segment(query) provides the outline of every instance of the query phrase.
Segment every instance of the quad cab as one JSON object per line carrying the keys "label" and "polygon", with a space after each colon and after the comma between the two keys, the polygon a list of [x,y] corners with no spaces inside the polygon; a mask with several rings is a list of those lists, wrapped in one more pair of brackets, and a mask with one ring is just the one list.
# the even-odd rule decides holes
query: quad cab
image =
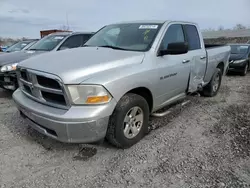
{"label": "quad cab", "polygon": [[23,117],[27,119],[33,128],[46,135],[62,142],[85,143],[92,143],[106,138],[112,144],[120,148],[127,148],[141,140],[148,130],[149,116],[155,113],[159,110],[184,98],[190,93],[201,91],[205,96],[212,97],[218,93],[222,78],[227,69],[230,52],[230,46],[205,46],[198,24],[179,21],[137,21],[135,22],[118,23],[106,26],[99,30],[83,47],[69,50],[49,53],[34,57],[24,61],[18,65],[18,77],[20,88],[14,92],[13,97]]}

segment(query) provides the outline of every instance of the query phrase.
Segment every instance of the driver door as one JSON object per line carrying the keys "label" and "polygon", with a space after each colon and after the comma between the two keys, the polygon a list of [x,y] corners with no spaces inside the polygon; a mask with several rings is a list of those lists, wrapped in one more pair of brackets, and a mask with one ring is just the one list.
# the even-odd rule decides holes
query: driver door
{"label": "driver door", "polygon": [[[159,106],[163,105],[169,100],[181,94],[185,94],[188,85],[188,81],[190,70],[190,57],[187,52],[186,54],[170,55],[158,56],[156,59],[156,64],[158,71],[159,82],[157,90],[157,94],[158,98],[157,102]],[[160,45],[160,49],[167,49],[169,43],[181,42],[185,42],[185,38],[183,28],[181,24],[171,24],[167,29]]]}

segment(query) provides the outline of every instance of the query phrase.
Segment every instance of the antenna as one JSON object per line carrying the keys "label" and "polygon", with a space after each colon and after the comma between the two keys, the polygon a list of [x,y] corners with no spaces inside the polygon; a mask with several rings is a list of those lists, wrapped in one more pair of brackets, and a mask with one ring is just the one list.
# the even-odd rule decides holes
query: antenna
{"label": "antenna", "polygon": [[69,30],[69,24],[68,17],[68,13],[66,11],[66,22],[67,30]]}

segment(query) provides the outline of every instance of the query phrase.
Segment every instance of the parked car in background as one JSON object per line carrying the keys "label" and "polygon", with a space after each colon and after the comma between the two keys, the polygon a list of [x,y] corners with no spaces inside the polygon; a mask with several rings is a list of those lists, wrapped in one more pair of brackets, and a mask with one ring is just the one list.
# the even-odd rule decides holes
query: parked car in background
{"label": "parked car in background", "polygon": [[20,41],[7,48],[5,52],[9,53],[12,52],[20,51],[24,49],[26,49],[30,47],[32,45],[37,41],[39,40],[37,39],[29,39],[21,41]]}
{"label": "parked car in background", "polygon": [[11,46],[11,45],[7,46],[1,46],[0,49],[1,47],[1,52],[5,52],[8,47]]}
{"label": "parked car in background", "polygon": [[39,41],[39,39],[35,39],[35,40],[31,42],[27,45],[21,50],[19,51],[24,51],[28,49],[37,42]]}
{"label": "parked car in background", "polygon": [[17,70],[20,86],[13,94],[13,98],[22,116],[28,120],[33,128],[46,135],[63,142],[88,143],[99,141],[106,137],[109,142],[120,148],[127,148],[138,142],[145,135],[148,130],[149,115],[162,116],[157,110],[183,99],[193,92],[201,91],[205,96],[214,97],[219,90],[222,78],[228,65],[230,46],[215,46],[210,45],[206,49],[200,30],[195,23],[172,21],[141,21],[114,24],[105,26],[86,42],[85,47],[58,52],[53,52],[31,58],[20,63]]}
{"label": "parked car in background", "polygon": [[229,44],[231,48],[231,52],[229,62],[229,67],[228,71],[234,72],[238,72],[239,73],[243,76],[245,76],[250,68],[250,44]]}
{"label": "parked car in background", "polygon": [[54,33],[56,33],[61,32],[59,33],[64,32],[68,32],[72,33],[72,31],[66,30],[52,29],[48,30],[41,30],[40,33],[40,37],[42,38],[48,35]]}
{"label": "parked car in background", "polygon": [[41,39],[27,49],[23,51],[13,53],[3,54],[0,57],[0,87],[6,89],[11,90],[15,90],[17,87],[17,82],[15,70],[18,63],[33,56],[41,54],[52,51],[57,51],[72,48],[80,47],[84,45],[85,43],[93,34],[92,32],[75,32],[67,33],[69,32],[65,33],[54,33],[46,36]]}

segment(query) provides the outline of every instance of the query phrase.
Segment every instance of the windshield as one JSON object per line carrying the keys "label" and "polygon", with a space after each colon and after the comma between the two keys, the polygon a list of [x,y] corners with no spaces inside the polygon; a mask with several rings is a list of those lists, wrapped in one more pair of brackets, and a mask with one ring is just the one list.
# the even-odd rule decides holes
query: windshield
{"label": "windshield", "polygon": [[35,41],[31,42],[27,45],[20,51],[22,51],[26,50],[36,43],[38,41]]}
{"label": "windshield", "polygon": [[45,51],[50,51],[54,49],[66,36],[64,35],[50,35],[52,36],[47,36],[43,38],[30,47],[28,50]]}
{"label": "windshield", "polygon": [[85,43],[85,46],[113,47],[111,48],[121,50],[142,51],[148,51],[151,46],[158,32],[162,25],[163,24],[159,24],[135,23],[130,23],[128,24],[120,24],[110,25],[105,27],[99,31],[91,38]]}
{"label": "windshield", "polygon": [[249,46],[245,45],[231,45],[231,54],[246,54],[248,52]]}
{"label": "windshield", "polygon": [[31,42],[32,41],[21,41],[19,42],[18,42],[10,47],[5,51],[9,52],[20,51],[21,50]]}

